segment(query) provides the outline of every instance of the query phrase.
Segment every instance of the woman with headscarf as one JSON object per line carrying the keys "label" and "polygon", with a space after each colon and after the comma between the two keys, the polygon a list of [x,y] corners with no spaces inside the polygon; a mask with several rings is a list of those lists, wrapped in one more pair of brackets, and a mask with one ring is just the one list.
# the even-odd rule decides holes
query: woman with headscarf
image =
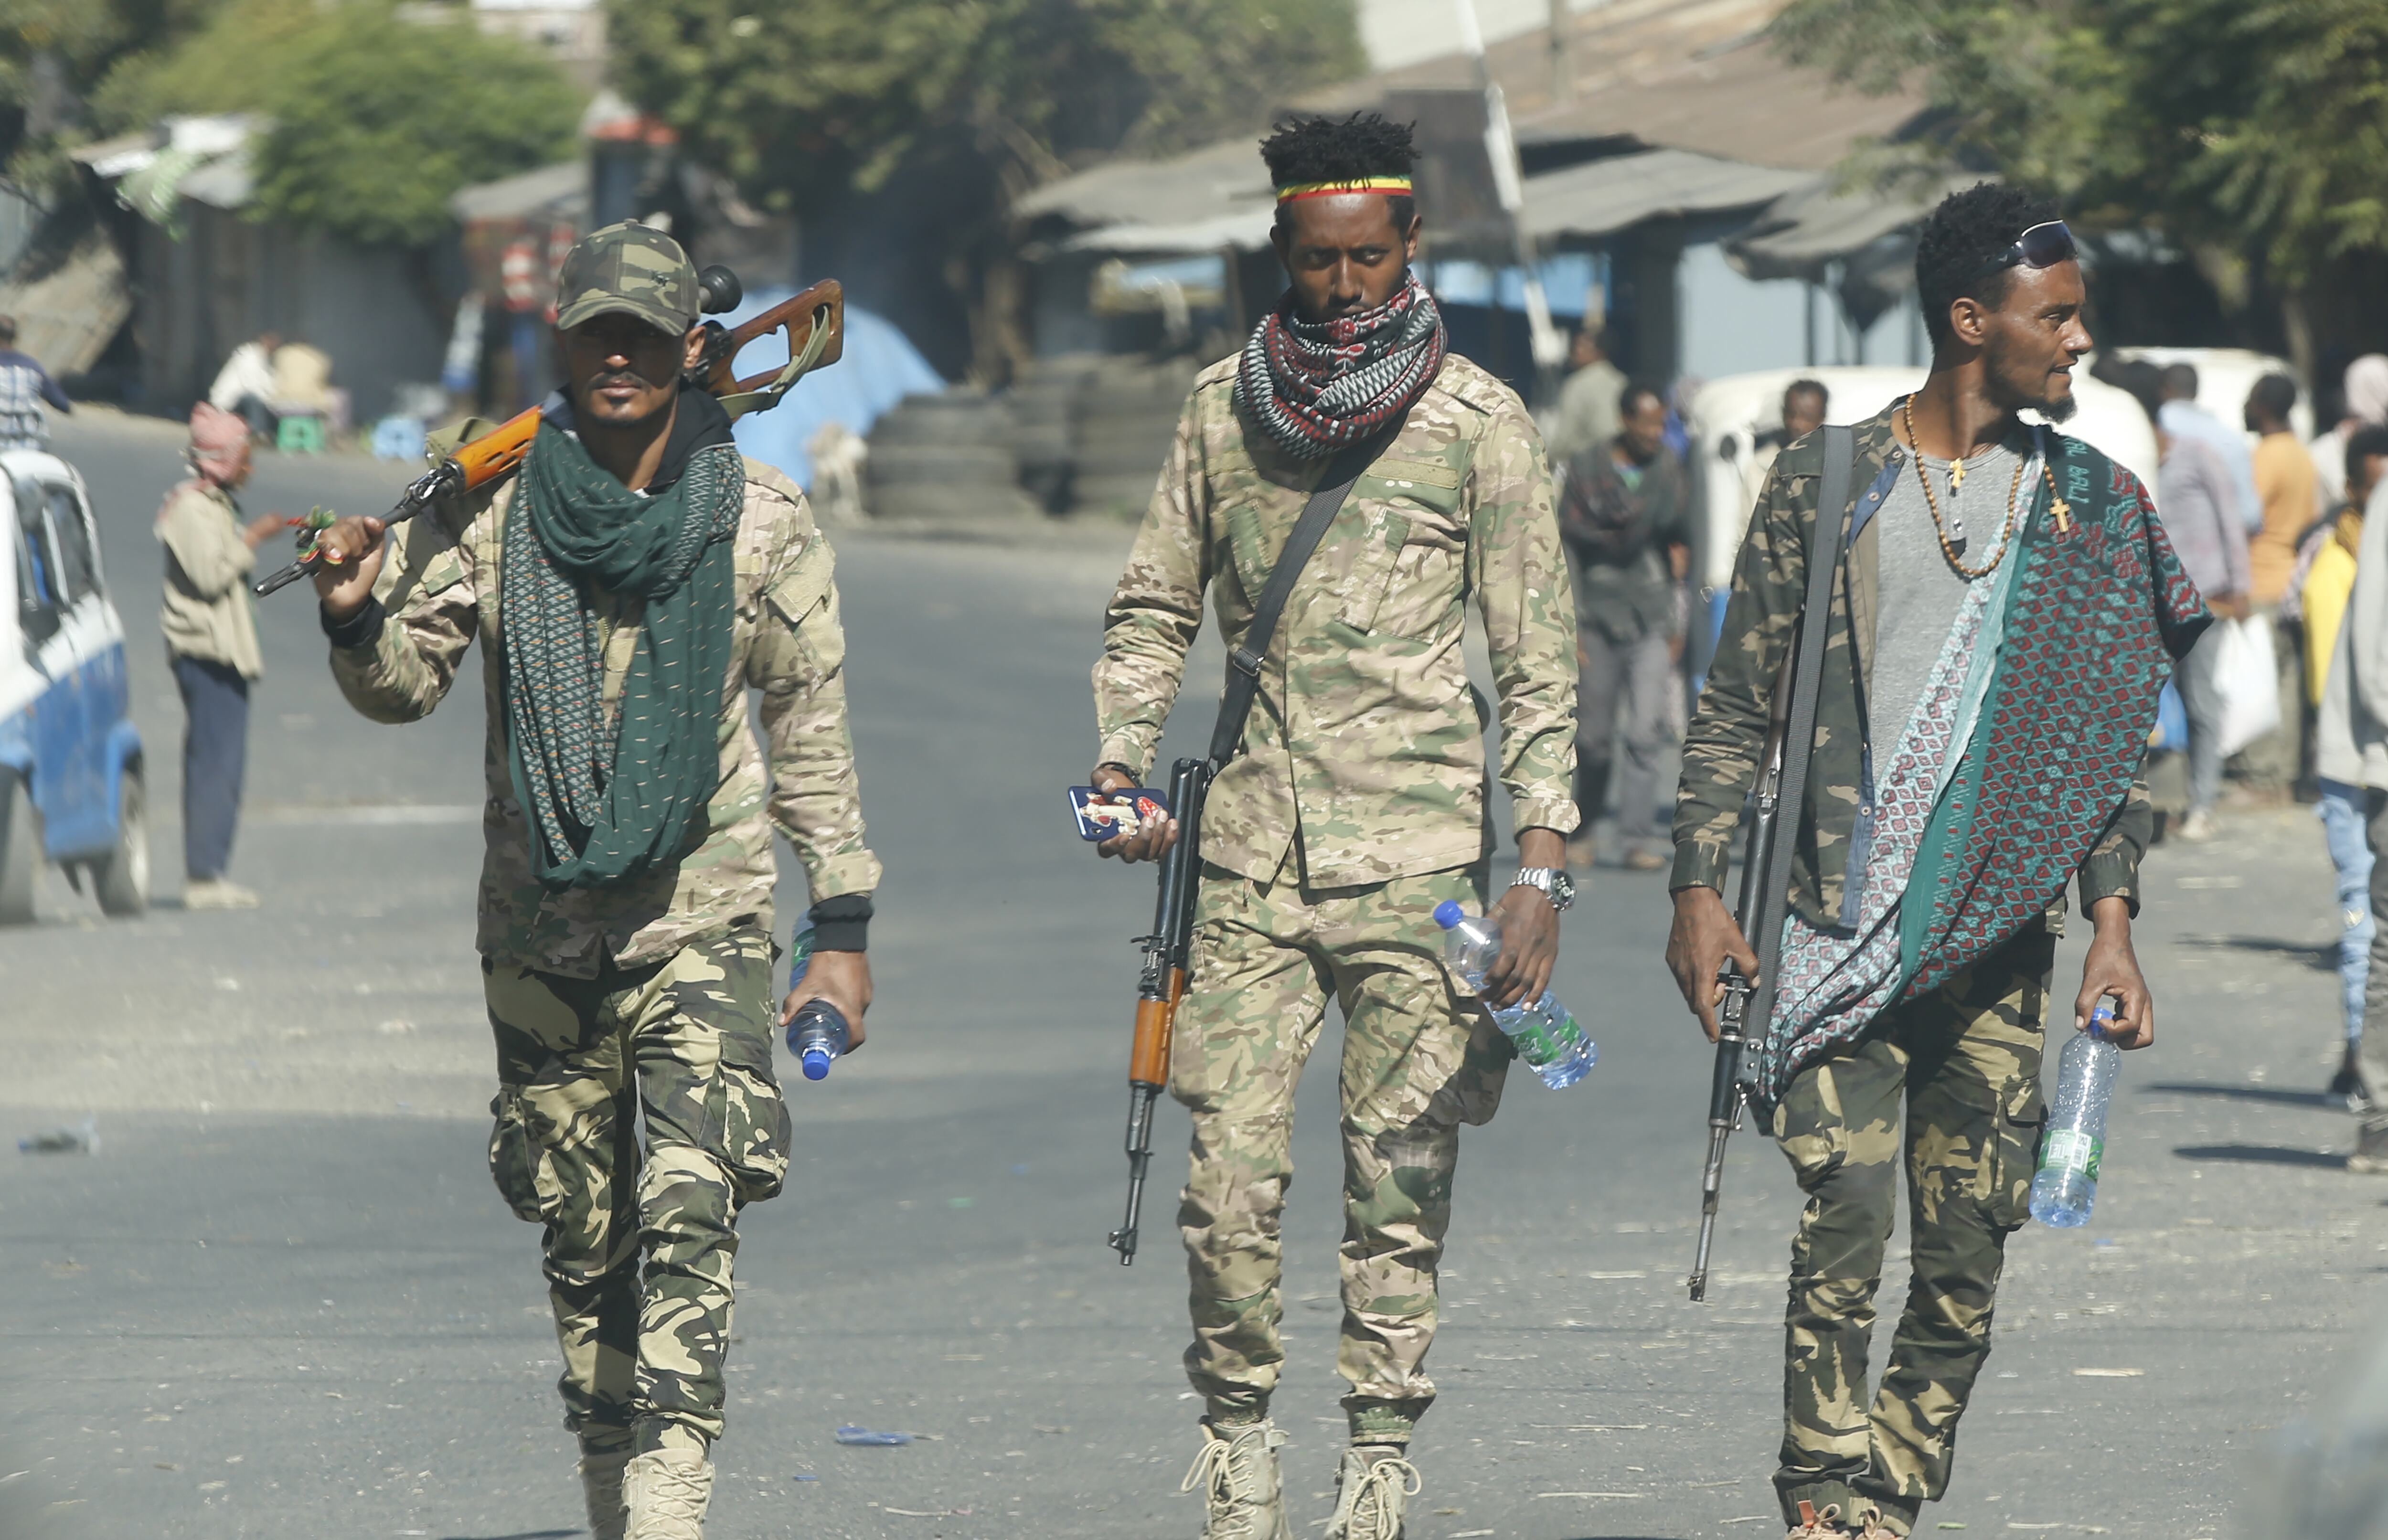
{"label": "woman with headscarf", "polygon": [[248,428],[241,418],[202,400],[193,409],[186,460],[194,474],[169,492],[157,517],[156,533],[165,549],[165,583],[161,621],[169,659],[187,715],[183,779],[187,909],[254,908],[258,895],[224,877],[237,822],[245,764],[249,686],[263,671],[248,581],[258,547],[289,522],[275,512],[243,523],[233,494],[251,470]]}
{"label": "woman with headscarf", "polygon": [[2317,473],[2317,517],[2329,517],[2345,501],[2346,489],[2344,470],[2346,447],[2353,435],[2366,426],[2388,425],[2388,354],[2373,353],[2357,358],[2347,368],[2344,376],[2344,417],[2335,425],[2320,433],[2308,448]]}

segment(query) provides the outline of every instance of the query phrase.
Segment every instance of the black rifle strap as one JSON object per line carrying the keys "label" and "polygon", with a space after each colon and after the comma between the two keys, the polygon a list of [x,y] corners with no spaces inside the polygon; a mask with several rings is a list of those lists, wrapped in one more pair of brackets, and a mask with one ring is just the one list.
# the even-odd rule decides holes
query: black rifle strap
{"label": "black rifle strap", "polygon": [[[1834,574],[1841,561],[1844,533],[1849,518],[1854,461],[1854,432],[1845,425],[1823,428],[1823,463],[1814,528],[1807,557],[1807,589],[1796,646],[1776,806],[1774,843],[1779,852],[1796,851],[1805,806],[1824,656],[1827,648]],[[1760,972],[1750,1002],[1749,1030],[1761,1042],[1770,1029],[1778,972],[1791,861],[1780,855],[1769,863],[1767,888],[1757,895],[1759,934],[1744,937],[1758,953]]]}
{"label": "black rifle strap", "polygon": [[1382,434],[1343,448],[1328,462],[1271,572],[1241,643],[1229,649],[1226,681],[1208,757],[1213,771],[1223,767],[1236,751],[1257,693],[1268,652],[1293,587],[1361,474],[1391,440]]}

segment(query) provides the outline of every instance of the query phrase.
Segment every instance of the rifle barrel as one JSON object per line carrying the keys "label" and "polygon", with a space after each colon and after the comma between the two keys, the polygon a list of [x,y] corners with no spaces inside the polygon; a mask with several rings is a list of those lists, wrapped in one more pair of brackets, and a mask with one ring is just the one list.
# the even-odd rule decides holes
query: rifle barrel
{"label": "rifle barrel", "polygon": [[1137,1083],[1131,1087],[1131,1106],[1127,1128],[1126,1149],[1131,1168],[1125,1214],[1122,1227],[1111,1233],[1108,1243],[1119,1253],[1122,1266],[1132,1266],[1137,1246],[1141,1203],[1150,1157],[1150,1129],[1158,1088]]}

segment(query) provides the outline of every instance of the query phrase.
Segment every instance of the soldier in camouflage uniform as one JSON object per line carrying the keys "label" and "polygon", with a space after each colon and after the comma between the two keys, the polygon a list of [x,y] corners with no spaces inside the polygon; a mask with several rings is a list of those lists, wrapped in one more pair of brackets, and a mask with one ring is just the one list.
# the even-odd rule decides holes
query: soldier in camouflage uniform
{"label": "soldier in camouflage uniform", "polygon": [[[1949,1482],[1955,1431],[1985,1357],[2006,1236],[2025,1221],[2045,1108],[2039,1080],[2052,963],[2070,875],[2096,930],[2070,1018],[2082,1027],[2104,997],[2118,1003],[2111,1040],[2130,1050],[2153,1041],[2152,1000],[2129,942],[2152,811],[2137,773],[2161,679],[2196,630],[2182,606],[2204,609],[2176,567],[2138,481],[2076,439],[2019,425],[2021,407],[2059,422],[2071,412],[2070,366],[2091,344],[2080,322],[2081,274],[2053,209],[2016,190],[1983,186],[1950,198],[1924,226],[1916,266],[1936,360],[1919,393],[1856,427],[1849,504],[1825,511],[1855,527],[1834,581],[1806,805],[1783,816],[1791,907],[1759,1103],[1809,1199],[1793,1245],[1786,1329],[1785,1424],[1776,1483],[1794,1540],[1904,1537]],[[1823,467],[1822,433],[1786,448],[1771,473],[1737,566],[1721,646],[1683,752],[1669,965],[1711,1041],[1724,958],[1754,976],[1758,959],[1720,899],[1804,606]],[[1868,1347],[1902,1164],[1911,1197],[1912,1284],[1886,1370],[1868,1407]],[[2114,676],[2108,708],[2083,710],[2090,689],[2015,667],[2043,634],[2111,597],[2127,622],[2061,639],[2084,674]],[[2032,801],[2075,808],[2045,777],[2077,751],[2082,789],[2071,823],[2026,828]],[[1999,904],[1997,923],[1931,931],[1940,915],[1977,898]],[[2068,597],[2055,579],[2077,558],[2091,575]],[[1954,838],[1971,799],[1981,799],[1979,834]],[[2059,746],[2021,754],[2017,723]]]}
{"label": "soldier in camouflage uniform", "polygon": [[[865,843],[842,674],[844,645],[831,554],[798,488],[773,468],[737,459],[719,404],[679,383],[697,339],[697,278],[678,246],[655,231],[620,224],[587,236],[565,259],[559,321],[568,392],[550,400],[530,463],[512,480],[413,532],[403,575],[386,577],[380,521],[346,519],[324,536],[329,566],[317,576],[335,679],[361,713],[386,724],[420,720],[442,701],[476,637],[487,699],[487,806],[477,939],[499,1069],[489,1167],[514,1212],[539,1224],[565,1369],[559,1386],[579,1449],[591,1532],[601,1537],[696,1540],[711,1488],[710,1444],[720,1435],[739,1210],[779,1193],[788,1164],[788,1120],[772,1067],[772,1029],[815,995],[843,1009],[859,1043],[871,982],[862,948],[880,865]],[[534,505],[545,455],[581,448],[594,469],[581,484],[617,512],[713,499],[712,526],[692,511],[693,564],[675,585],[565,587],[564,654],[584,658],[591,699],[618,722],[642,699],[684,702],[694,752],[680,772],[697,791],[681,834],[616,876],[560,882],[558,866],[597,850],[594,827],[563,826],[578,846],[556,848],[527,785],[514,668],[527,662],[525,542],[551,543]],[[800,988],[773,1010],[773,829],[788,836],[807,868],[819,950]],[[659,750],[618,726],[585,753],[621,744],[605,780],[634,796],[667,776]],[[680,654],[670,636],[694,637],[701,668],[721,667],[709,705],[695,685],[642,687]],[[749,688],[760,691],[761,749],[747,721]]]}
{"label": "soldier in camouflage uniform", "polygon": [[[1461,639],[1471,596],[1488,629],[1522,880],[1495,906],[1508,946],[1486,990],[1498,1004],[1543,989],[1555,954],[1571,797],[1574,684],[1570,594],[1543,452],[1531,421],[1508,388],[1442,347],[1440,318],[1406,272],[1418,228],[1408,189],[1409,132],[1373,117],[1289,124],[1263,145],[1281,196],[1277,241],[1293,286],[1245,352],[1200,374],[1111,609],[1096,683],[1099,786],[1130,787],[1150,770],[1209,591],[1228,644],[1244,639],[1258,595],[1338,444],[1381,442],[1291,592],[1242,742],[1208,795],[1191,978],[1176,1022],[1172,1092],[1193,1115],[1190,1174],[1181,1200],[1194,1333],[1185,1368],[1205,1404],[1202,1447],[1186,1488],[1205,1493],[1207,1540],[1285,1540],[1288,1532],[1269,1407],[1282,1364],[1279,1220],[1291,1174],[1288,1143],[1295,1084],[1332,998],[1346,1018],[1340,1080],[1344,1146],[1341,1371],[1351,1435],[1327,1533],[1335,1540],[1396,1540],[1419,1479],[1405,1452],[1435,1390],[1426,1372],[1459,1125],[1490,1119],[1510,1053],[1466,987],[1445,971],[1432,910],[1444,900],[1484,908],[1492,847],[1482,731],[1492,714],[1467,681]],[[1104,854],[1156,857],[1175,836],[1169,827],[1108,841]],[[1343,348],[1340,364],[1303,349],[1314,339]]]}

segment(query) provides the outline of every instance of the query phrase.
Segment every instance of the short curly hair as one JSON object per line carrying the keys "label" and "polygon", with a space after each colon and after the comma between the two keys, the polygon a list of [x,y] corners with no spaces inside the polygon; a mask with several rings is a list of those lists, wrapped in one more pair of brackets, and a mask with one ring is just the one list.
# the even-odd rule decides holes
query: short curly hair
{"label": "short curly hair", "polygon": [[[1274,188],[1384,176],[1409,177],[1420,155],[1414,144],[1414,124],[1391,121],[1377,112],[1367,110],[1340,120],[1319,116],[1281,119],[1259,145]],[[1405,230],[1416,213],[1414,196],[1389,196],[1395,229]],[[1277,222],[1284,223],[1287,205],[1278,206]]]}
{"label": "short curly hair", "polygon": [[1958,297],[1970,297],[1993,308],[2002,303],[2012,281],[2013,268],[1995,265],[2025,229],[2060,218],[2058,206],[2052,198],[2004,184],[1981,183],[1945,197],[1926,220],[1918,236],[1915,271],[1919,300],[1927,334],[1937,352],[1950,341],[1949,309]]}

